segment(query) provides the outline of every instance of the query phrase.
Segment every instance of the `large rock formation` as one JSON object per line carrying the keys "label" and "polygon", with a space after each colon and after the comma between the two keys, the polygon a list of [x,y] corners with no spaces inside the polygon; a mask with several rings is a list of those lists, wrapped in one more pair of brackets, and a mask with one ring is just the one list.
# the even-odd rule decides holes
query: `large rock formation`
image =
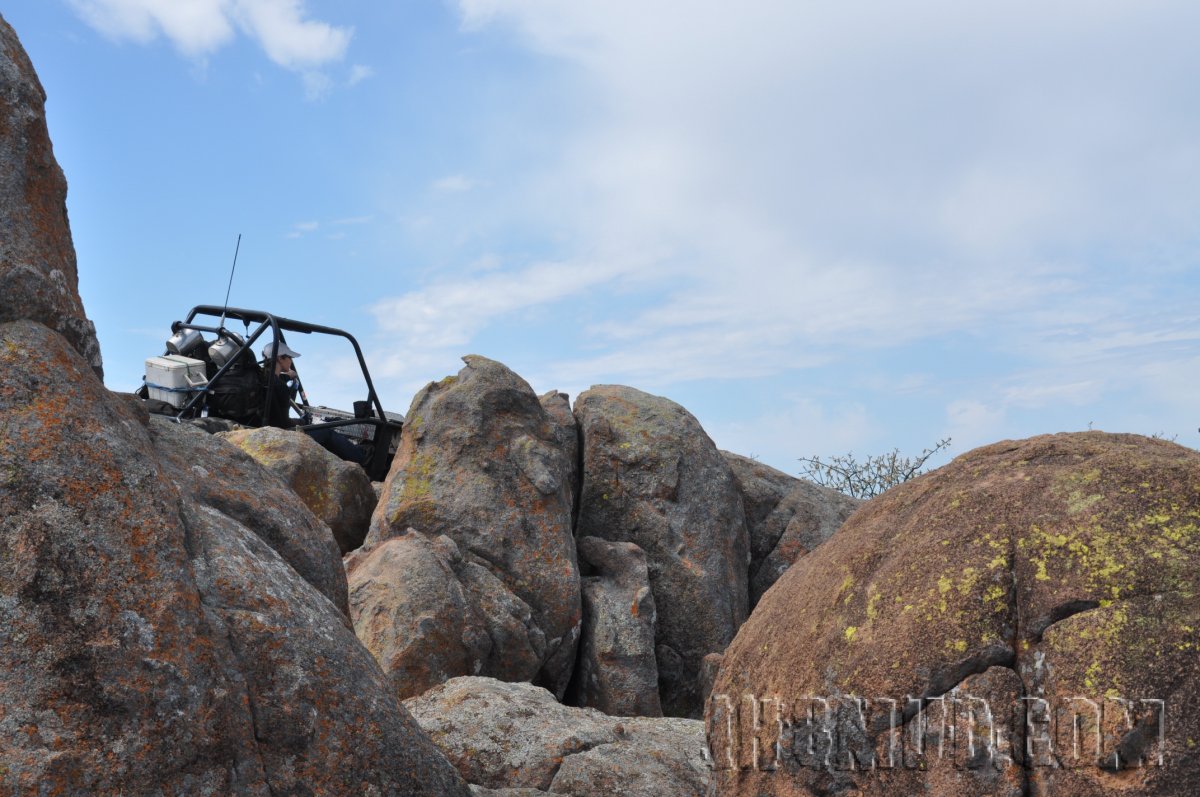
{"label": "large rock formation", "polygon": [[583,480],[577,534],[636,544],[645,552],[657,613],[657,663],[663,712],[671,716],[698,716],[702,710],[698,677],[701,661],[706,654],[723,651],[747,615],[747,535],[742,502],[729,467],[694,417],[674,402],[627,387],[597,386],[580,395],[574,411],[583,436]]}
{"label": "large rock formation", "polygon": [[[489,569],[510,593],[532,611],[533,626],[518,646],[536,649],[539,667],[535,681],[563,696],[573,667],[581,617],[578,568],[571,528],[573,463],[562,447],[560,425],[542,406],[530,386],[503,365],[478,356],[467,356],[460,374],[426,386],[413,400],[392,470],[389,474],[365,544],[369,550],[411,528],[430,536],[446,535],[455,541],[465,560]],[[497,657],[505,655],[497,638]]]}
{"label": "large rock formation", "polygon": [[531,681],[541,669],[544,638],[534,623],[529,607],[507,589],[487,568],[464,558],[455,542],[445,535],[433,539],[412,531],[406,535],[389,539],[367,551],[357,551],[346,560],[350,589],[351,610],[357,635],[383,666],[393,683],[395,694],[401,699],[417,695],[449,679],[464,674],[482,675],[510,681]]}
{"label": "large rock formation", "polygon": [[723,455],[731,467],[743,498],[747,521],[750,545],[749,586],[751,607],[755,606],[761,597],[795,561],[828,539],[863,502],[836,491],[789,475],[749,458],[723,451]]}
{"label": "large rock formation", "polygon": [[[396,701],[375,662],[354,637],[342,612],[264,541],[272,532],[249,527],[194,491],[201,474],[175,468],[176,439],[161,457],[146,417],[129,399],[106,392],[88,364],[56,333],[34,321],[0,323],[0,650],[0,772],[13,793],[255,795],[273,793],[465,794],[466,788]],[[231,446],[209,439],[239,457],[285,492],[277,480]],[[323,528],[309,513],[308,525]]]}
{"label": "large rock formation", "polygon": [[535,789],[555,794],[594,797],[699,797],[706,793],[711,771],[703,755],[703,727],[700,721],[672,718],[614,718],[590,709],[569,708],[557,703],[548,691],[531,685],[506,683],[484,678],[462,676],[405,703],[419,723],[469,782],[508,795],[507,789]]}
{"label": "large rock formation", "polygon": [[[321,523],[273,476],[231,446],[169,424],[154,424],[133,400],[106,392],[99,380],[99,353],[75,288],[74,259],[63,206],[62,175],[53,161],[41,116],[41,89],[10,28],[0,19],[0,318],[0,787],[11,794],[232,795],[303,794],[468,795],[468,788],[396,700],[372,656],[356,641],[345,615],[345,585],[336,575],[337,549]],[[259,504],[227,491],[235,487],[257,495]],[[274,489],[285,508],[270,506]],[[233,463],[238,473],[213,473]]]}
{"label": "large rock formation", "polygon": [[370,519],[377,502],[377,496],[365,471],[357,464],[340,459],[305,434],[269,427],[257,429],[243,429],[219,434],[279,476],[316,516],[328,526],[342,553],[346,554],[361,545],[369,527]]}
{"label": "large rock formation", "polygon": [[[348,616],[347,583],[338,548],[328,529],[279,478],[237,447],[190,424],[178,424],[162,416],[150,415],[148,421],[152,439],[162,468],[183,494],[215,513],[219,513],[256,534],[270,546],[301,576]],[[145,412],[141,401],[131,396],[127,399],[141,412]]]}
{"label": "large rock formation", "polygon": [[708,709],[708,732],[722,795],[865,794],[994,795],[1191,794],[1200,780],[1200,672],[1195,666],[1200,630],[1200,454],[1165,441],[1096,432],[1047,436],[977,448],[943,468],[892,489],[861,508],[834,537],[794,565],[764,598],[725,655]]}
{"label": "large rock formation", "polygon": [[[538,398],[542,406],[557,424],[556,435],[557,445],[566,455],[568,462],[571,463],[569,482],[574,514],[577,515],[579,506],[579,492],[582,475],[581,470],[579,430],[571,406],[568,394],[557,391],[549,391]],[[572,529],[577,517],[572,516]]]}
{"label": "large rock formation", "polygon": [[661,716],[655,648],[655,606],[644,552],[636,544],[613,542],[595,537],[583,537],[577,542],[581,564],[590,571],[582,580],[584,619],[579,659],[574,677],[571,699],[573,705],[592,707],[614,716]]}
{"label": "large rock formation", "polygon": [[34,319],[61,333],[98,374],[102,377],[101,355],[93,324],[88,320],[78,294],[76,259],[67,217],[65,176],[55,160],[44,116],[45,92],[14,31],[0,15],[0,274],[3,278],[3,288],[0,292],[0,323],[20,319]]}

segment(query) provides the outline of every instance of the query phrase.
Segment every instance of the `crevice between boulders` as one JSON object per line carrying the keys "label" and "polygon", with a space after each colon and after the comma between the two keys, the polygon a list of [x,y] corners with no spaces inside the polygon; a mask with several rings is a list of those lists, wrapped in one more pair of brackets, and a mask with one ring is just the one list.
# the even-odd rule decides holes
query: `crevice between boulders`
{"label": "crevice between boulders", "polygon": [[573,419],[576,438],[575,472],[576,476],[573,486],[571,521],[571,532],[573,539],[577,536],[582,507],[582,501],[584,474],[584,454],[585,436],[583,426],[579,418],[575,416],[573,407],[568,404]]}
{"label": "crevice between boulders", "polygon": [[1100,607],[1099,601],[1091,600],[1072,600],[1054,607],[1046,615],[1032,623],[1030,628],[1031,632],[1029,641],[1034,644],[1041,643],[1046,630],[1055,624],[1071,617]]}
{"label": "crevice between boulders", "polygon": [[623,734],[622,726],[618,725],[612,729],[614,738],[606,740],[598,740],[591,742],[584,742],[573,736],[565,740],[563,749],[555,762],[544,787],[538,786],[549,792],[553,787],[554,781],[568,758],[598,748],[619,743]]}
{"label": "crevice between boulders", "polygon": [[[983,673],[992,667],[999,666],[1015,670],[1015,652],[1009,647],[997,644],[986,647],[981,651],[965,658],[948,668],[943,669],[934,674],[929,684],[916,701],[908,703],[901,714],[901,725],[906,725],[932,701],[942,697],[957,688],[969,677]],[[877,735],[891,728],[890,717],[878,716],[872,723],[871,733]]]}

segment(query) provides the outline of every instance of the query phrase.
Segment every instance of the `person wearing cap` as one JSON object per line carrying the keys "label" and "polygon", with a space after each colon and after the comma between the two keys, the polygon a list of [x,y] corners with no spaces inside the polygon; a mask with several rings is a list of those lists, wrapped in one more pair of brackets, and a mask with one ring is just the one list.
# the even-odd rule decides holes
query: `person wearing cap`
{"label": "person wearing cap", "polygon": [[[279,341],[277,353],[275,343],[268,343],[262,350],[264,365],[274,361],[268,418],[268,425],[290,430],[304,423],[291,418],[289,411],[297,391],[307,401],[294,367],[294,361],[301,354],[290,348],[284,341]],[[331,428],[318,429],[304,429],[306,433],[325,448],[344,460],[364,464],[368,457],[367,451],[356,445],[343,435],[337,433]]]}
{"label": "person wearing cap", "polygon": [[280,428],[289,429],[301,424],[289,416],[289,411],[298,386],[298,376],[294,368],[294,359],[301,355],[287,346],[286,342],[280,341],[277,355],[275,349],[275,343],[268,343],[262,351],[264,365],[274,362],[270,395],[270,406],[268,416],[268,424]]}

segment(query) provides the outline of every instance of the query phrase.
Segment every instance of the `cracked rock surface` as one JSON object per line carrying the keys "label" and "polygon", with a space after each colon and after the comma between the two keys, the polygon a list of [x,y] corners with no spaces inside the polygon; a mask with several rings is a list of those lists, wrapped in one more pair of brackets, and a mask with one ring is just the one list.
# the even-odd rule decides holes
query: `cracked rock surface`
{"label": "cracked rock surface", "polygon": [[[362,554],[368,554],[387,540],[406,535],[410,529],[432,538],[442,535],[452,538],[464,559],[491,572],[511,595],[533,614],[529,632],[511,641],[520,648],[536,651],[535,680],[561,696],[565,693],[575,659],[581,616],[579,574],[572,525],[577,463],[561,445],[565,431],[560,420],[544,408],[530,386],[506,366],[483,357],[469,354],[460,373],[424,387],[414,398],[406,417],[400,445],[371,522]],[[502,659],[507,654],[501,647],[495,654]]]}
{"label": "cracked rock surface", "polygon": [[670,400],[624,386],[599,385],[580,394],[573,409],[582,435],[583,476],[577,537],[594,536],[616,542],[632,542],[644,551],[656,610],[656,655],[662,713],[671,716],[700,717],[703,708],[699,685],[700,664],[706,655],[724,650],[748,614],[748,541],[742,500],[731,469],[693,415]]}
{"label": "cracked rock surface", "polygon": [[[354,636],[345,612],[345,581],[332,578],[339,557],[327,529],[273,476],[232,446],[196,430],[152,421],[136,402],[105,390],[91,368],[61,335],[32,320],[0,324],[0,674],[0,791],[13,794],[232,795],[309,794],[466,795],[466,786],[395,699],[382,672]],[[241,492],[220,496],[219,481],[179,464],[185,460],[212,473],[227,466],[242,468]],[[272,513],[263,502],[277,492],[285,506]]]}
{"label": "cracked rock surface", "polygon": [[357,551],[346,558],[352,617],[357,635],[377,659],[391,681],[398,699],[415,696],[453,677],[472,674],[512,681],[530,680],[536,676],[543,660],[544,638],[533,621],[530,607],[509,591],[489,569],[464,558],[454,541],[444,535],[433,539],[414,531],[389,539],[367,552]]}
{"label": "cracked rock surface", "polygon": [[861,794],[1018,795],[1185,794],[1200,790],[1200,674],[1200,454],[1172,443],[1137,436],[1086,432],[1002,442],[971,451],[937,471],[903,484],[865,505],[827,542],[793,566],[761,602],[725,654],[707,711],[707,734],[718,768],[716,779],[720,795],[857,793]]}
{"label": "cracked rock surface", "polygon": [[359,547],[365,536],[378,499],[369,477],[359,465],[341,459],[327,450],[306,434],[270,427],[242,429],[217,434],[244,451],[262,465],[278,475],[317,517],[328,526],[343,555]]}
{"label": "cracked rock surface", "polygon": [[795,561],[829,539],[853,512],[864,502],[831,489],[790,475],[747,457],[725,451],[720,451],[732,471],[743,501],[749,537],[750,556],[749,569],[749,592],[751,609],[755,606],[762,596]]}
{"label": "cracked rock surface", "polygon": [[648,579],[645,553],[633,543],[615,543],[595,537],[582,537],[578,542],[579,558],[593,571],[582,579],[584,618],[579,659],[570,697],[572,705],[592,707],[612,716],[663,716],[658,693],[658,678],[655,654],[655,606]]}
{"label": "cracked rock surface", "polygon": [[625,718],[608,716],[592,709],[570,708],[557,703],[547,690],[527,684],[507,683],[480,677],[459,677],[404,703],[418,722],[479,795],[524,795],[528,789],[580,797],[700,797],[705,794],[711,773],[703,755],[703,727],[701,721],[675,718]]}

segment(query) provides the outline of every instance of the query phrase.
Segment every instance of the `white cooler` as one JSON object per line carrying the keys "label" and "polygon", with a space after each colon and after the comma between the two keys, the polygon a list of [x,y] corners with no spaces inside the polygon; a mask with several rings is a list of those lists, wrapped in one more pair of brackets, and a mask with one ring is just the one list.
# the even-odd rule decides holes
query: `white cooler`
{"label": "white cooler", "polygon": [[166,402],[177,408],[182,408],[193,393],[207,385],[206,364],[202,361],[178,355],[170,354],[164,356],[148,358],[145,362],[145,374],[144,378],[150,398]]}

